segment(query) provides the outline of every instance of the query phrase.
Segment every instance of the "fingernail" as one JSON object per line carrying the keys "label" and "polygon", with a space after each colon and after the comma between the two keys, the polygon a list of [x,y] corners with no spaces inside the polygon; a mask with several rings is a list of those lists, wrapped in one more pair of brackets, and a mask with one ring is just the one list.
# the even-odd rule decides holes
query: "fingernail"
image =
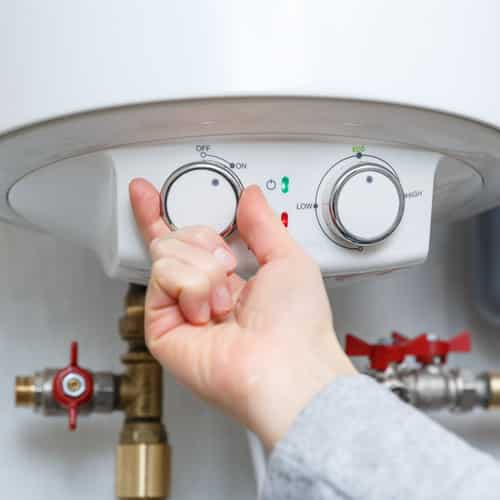
{"label": "fingernail", "polygon": [[218,285],[213,291],[213,308],[219,312],[226,312],[230,310],[232,306],[232,299],[230,295],[229,291],[226,286],[222,285]]}
{"label": "fingernail", "polygon": [[218,261],[229,271],[233,270],[236,266],[236,259],[233,253],[223,247],[219,247],[214,250],[213,254]]}

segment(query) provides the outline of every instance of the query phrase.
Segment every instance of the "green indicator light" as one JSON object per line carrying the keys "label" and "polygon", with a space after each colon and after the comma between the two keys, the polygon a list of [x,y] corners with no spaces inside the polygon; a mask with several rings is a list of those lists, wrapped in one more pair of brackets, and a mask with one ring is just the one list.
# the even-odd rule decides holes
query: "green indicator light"
{"label": "green indicator light", "polygon": [[352,147],[352,152],[355,153],[361,153],[365,152],[365,146],[361,145],[357,145]]}
{"label": "green indicator light", "polygon": [[289,189],[289,179],[287,176],[283,176],[281,180],[281,189],[282,193],[288,193]]}

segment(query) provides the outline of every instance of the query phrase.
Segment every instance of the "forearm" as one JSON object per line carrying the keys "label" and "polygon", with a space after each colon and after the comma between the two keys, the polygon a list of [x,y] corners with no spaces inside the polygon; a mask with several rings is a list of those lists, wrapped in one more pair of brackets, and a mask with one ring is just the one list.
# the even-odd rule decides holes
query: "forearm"
{"label": "forearm", "polygon": [[428,500],[434,498],[442,500],[469,500],[476,497],[485,500],[498,498],[496,487],[500,482],[500,466],[490,457],[474,449],[408,405],[404,404],[389,392],[367,377],[359,375],[338,378],[311,402],[297,419],[288,434],[276,447],[271,456],[262,500],[336,500],[366,500],[395,499]]}

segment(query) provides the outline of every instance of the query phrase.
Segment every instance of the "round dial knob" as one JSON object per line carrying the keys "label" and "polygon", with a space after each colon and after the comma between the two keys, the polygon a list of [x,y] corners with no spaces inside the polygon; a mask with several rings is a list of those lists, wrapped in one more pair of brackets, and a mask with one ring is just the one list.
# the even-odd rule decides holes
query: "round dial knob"
{"label": "round dial knob", "polygon": [[327,223],[334,235],[347,243],[358,247],[373,245],[381,242],[390,236],[396,229],[400,223],[404,212],[404,193],[398,178],[394,172],[385,166],[373,163],[366,163],[356,165],[346,170],[334,181],[327,203],[324,204],[328,211],[327,218]]}
{"label": "round dial knob", "polygon": [[164,219],[172,230],[187,226],[198,225],[205,225],[211,227],[224,237],[229,236],[236,227],[236,212],[242,185],[237,176],[223,165],[213,162],[198,162],[182,166],[171,174],[166,181],[162,189],[162,202]]}

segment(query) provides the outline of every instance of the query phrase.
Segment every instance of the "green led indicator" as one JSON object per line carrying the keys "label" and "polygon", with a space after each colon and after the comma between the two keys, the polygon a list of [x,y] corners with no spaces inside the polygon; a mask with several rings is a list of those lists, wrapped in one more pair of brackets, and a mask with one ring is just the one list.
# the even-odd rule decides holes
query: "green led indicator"
{"label": "green led indicator", "polygon": [[281,189],[282,193],[288,193],[289,189],[289,179],[287,176],[283,176],[281,180]]}
{"label": "green led indicator", "polygon": [[357,145],[352,147],[352,152],[355,153],[364,153],[366,148],[362,145]]}

